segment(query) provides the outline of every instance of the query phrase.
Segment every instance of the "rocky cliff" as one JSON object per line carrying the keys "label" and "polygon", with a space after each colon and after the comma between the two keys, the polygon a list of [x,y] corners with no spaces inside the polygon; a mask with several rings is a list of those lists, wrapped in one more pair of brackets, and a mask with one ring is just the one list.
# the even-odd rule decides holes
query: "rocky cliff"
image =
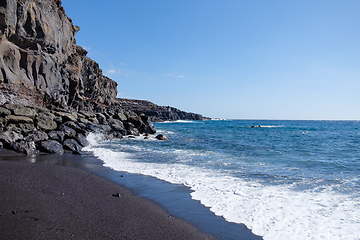
{"label": "rocky cliff", "polygon": [[[157,121],[187,119],[202,119],[201,115],[186,113],[170,107],[160,107],[146,101],[131,101],[116,99],[117,91],[117,83],[102,74],[102,70],[96,62],[87,57],[87,51],[76,45],[75,35],[80,30],[65,13],[60,0],[0,0],[0,146],[27,154],[32,154],[40,152],[63,153],[64,149],[78,153],[87,143],[85,136],[91,132],[101,132],[106,139],[120,138],[126,135],[146,136],[157,132],[150,120]],[[157,136],[158,139],[166,140],[165,136]]]}
{"label": "rocky cliff", "polygon": [[185,120],[206,120],[210,118],[208,118],[196,113],[185,112],[173,107],[167,106],[159,106],[151,102],[143,100],[139,100],[123,99],[118,98],[115,102],[125,109],[130,110],[138,114],[144,114],[150,117],[151,121],[156,122],[168,121]]}
{"label": "rocky cliff", "polygon": [[[14,102],[44,105],[48,103],[62,107],[71,107],[75,109],[91,108],[95,104],[109,105],[117,95],[117,83],[102,75],[102,72],[97,63],[86,57],[87,52],[81,47],[76,45],[75,35],[80,30],[78,26],[73,25],[72,21],[65,13],[60,0],[0,0],[0,89],[5,90],[0,93],[0,104],[7,102]],[[33,97],[29,98],[30,90]]]}

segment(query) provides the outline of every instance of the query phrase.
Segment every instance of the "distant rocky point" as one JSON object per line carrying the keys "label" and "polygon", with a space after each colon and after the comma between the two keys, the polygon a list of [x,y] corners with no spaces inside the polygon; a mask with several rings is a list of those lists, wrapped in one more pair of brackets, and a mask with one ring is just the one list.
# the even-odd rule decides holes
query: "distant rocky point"
{"label": "distant rocky point", "polygon": [[77,26],[73,25],[72,20],[67,16],[60,0],[0,0],[0,146],[27,154],[32,154],[40,152],[55,153],[62,153],[65,149],[78,153],[82,147],[86,145],[86,135],[91,132],[97,132],[104,133],[107,139],[118,138],[128,135],[156,134],[152,121],[180,120],[198,120],[207,119],[198,114],[184,112],[172,107],[161,107],[147,101],[137,100],[117,99],[117,83],[104,75],[96,62],[87,57],[87,51],[76,44],[75,35],[81,29]]}
{"label": "distant rocky point", "polygon": [[159,106],[151,102],[143,100],[136,100],[117,98],[116,101],[119,104],[125,109],[131,110],[138,114],[144,114],[150,117],[151,121],[156,122],[168,121],[185,120],[209,120],[210,118],[203,116],[199,114],[187,112],[182,111],[176,108],[168,106]]}

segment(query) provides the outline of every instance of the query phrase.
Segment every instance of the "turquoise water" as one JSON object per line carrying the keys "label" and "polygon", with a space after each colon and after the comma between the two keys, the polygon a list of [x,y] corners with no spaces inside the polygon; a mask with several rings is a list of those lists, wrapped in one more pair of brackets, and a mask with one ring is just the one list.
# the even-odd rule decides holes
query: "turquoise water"
{"label": "turquoise water", "polygon": [[157,141],[152,137],[147,140],[141,137],[102,142],[93,141],[88,149],[104,161],[104,165],[119,171],[125,171],[153,176],[175,184],[182,184],[191,188],[193,199],[198,200],[217,215],[222,216],[229,222],[244,223],[256,234],[268,239],[360,239],[360,121],[286,121],[264,120],[225,120],[223,121],[187,121],[155,123],[157,130],[168,137],[169,141]]}

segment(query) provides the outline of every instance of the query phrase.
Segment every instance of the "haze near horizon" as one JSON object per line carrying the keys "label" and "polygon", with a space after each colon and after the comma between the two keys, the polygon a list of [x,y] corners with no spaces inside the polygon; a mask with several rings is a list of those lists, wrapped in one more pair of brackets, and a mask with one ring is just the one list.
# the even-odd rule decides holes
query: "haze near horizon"
{"label": "haze near horizon", "polygon": [[135,0],[137,1],[109,0],[100,2],[92,0],[62,1],[67,15],[82,29],[76,35],[77,44],[82,46],[89,52],[88,56],[100,64],[104,74],[118,83],[118,97],[124,98],[148,100],[162,106],[168,106],[214,118],[241,119],[360,120],[360,32],[357,25],[360,21],[360,2],[355,0],[343,1],[307,0],[298,2],[281,0],[273,1],[212,0],[176,1],[157,0],[153,1]]}

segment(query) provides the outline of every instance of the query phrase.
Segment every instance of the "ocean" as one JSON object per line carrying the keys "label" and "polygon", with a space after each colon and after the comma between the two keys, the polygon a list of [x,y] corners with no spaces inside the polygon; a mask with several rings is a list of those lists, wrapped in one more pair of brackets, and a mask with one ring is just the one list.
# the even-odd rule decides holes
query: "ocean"
{"label": "ocean", "polygon": [[100,141],[101,137],[95,134],[89,134],[90,145],[86,149],[103,161],[103,165],[117,171],[151,176],[173,184],[179,184],[190,188],[192,200],[200,202],[216,215],[224,218],[227,222],[244,224],[255,234],[261,236],[266,240],[283,239],[360,239],[360,121],[291,121],[269,120],[210,120],[206,121],[183,121],[155,123],[156,131],[168,137],[168,141],[157,141],[153,135],[147,140],[143,136],[106,141]]}

